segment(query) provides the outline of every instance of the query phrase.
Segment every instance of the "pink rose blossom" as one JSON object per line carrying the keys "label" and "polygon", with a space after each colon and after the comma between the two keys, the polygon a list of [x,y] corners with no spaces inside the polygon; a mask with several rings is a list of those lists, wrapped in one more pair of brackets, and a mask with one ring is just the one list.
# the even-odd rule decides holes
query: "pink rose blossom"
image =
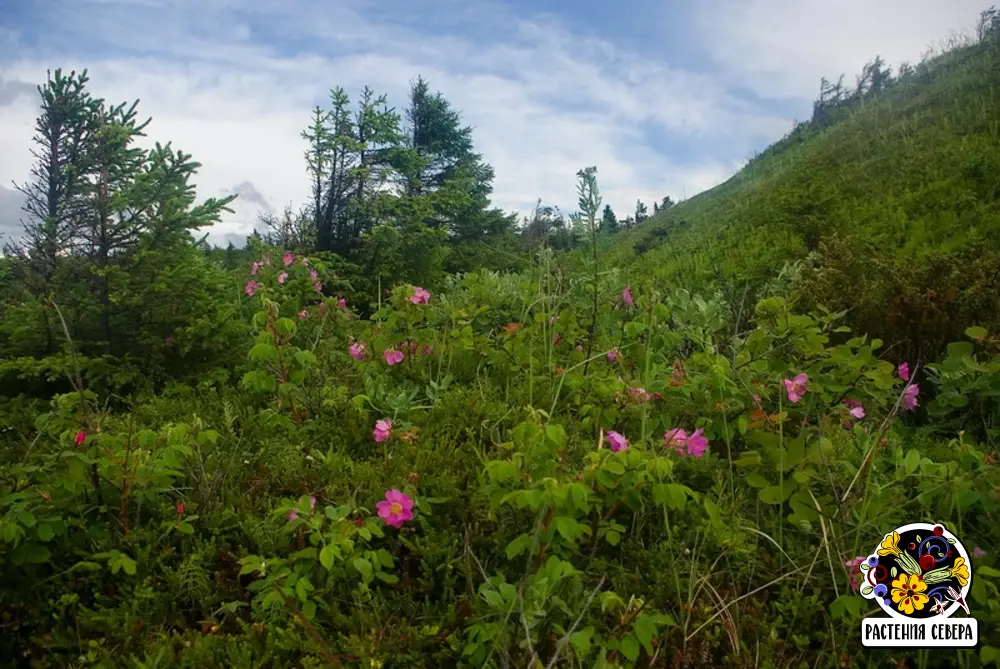
{"label": "pink rose blossom", "polygon": [[905,388],[903,394],[903,403],[905,410],[912,410],[919,406],[918,396],[919,394],[919,387],[914,384],[908,384]]}
{"label": "pink rose blossom", "polygon": [[665,448],[674,448],[679,454],[683,454],[686,445],[689,437],[685,430],[678,428],[665,432],[663,437]]}
{"label": "pink rose blossom", "polygon": [[387,364],[391,366],[402,362],[404,358],[403,352],[391,348],[384,351],[383,356]]}
{"label": "pink rose blossom", "polygon": [[392,421],[389,419],[383,419],[376,422],[373,432],[374,440],[377,442],[383,442],[388,440],[391,434],[392,426]]}
{"label": "pink rose blossom", "polygon": [[787,392],[789,401],[793,403],[798,403],[807,391],[808,377],[806,374],[800,374],[792,379],[785,379],[783,382]]}
{"label": "pink rose blossom", "polygon": [[185,510],[185,505],[182,503],[177,503],[175,509],[178,516],[180,516],[184,514]]}
{"label": "pink rose blossom", "polygon": [[311,495],[313,496],[310,496],[310,508],[315,508],[315,507],[317,503],[317,498],[315,495]]}
{"label": "pink rose blossom", "polygon": [[698,458],[702,457],[709,443],[708,439],[703,436],[703,429],[697,429],[694,433],[689,436],[687,440],[687,450],[689,455]]}
{"label": "pink rose blossom", "polygon": [[277,280],[279,284],[282,284],[286,281],[288,277],[288,273],[286,272],[282,272],[277,276]]}
{"label": "pink rose blossom", "polygon": [[318,292],[322,292],[322,286],[321,282],[317,281],[314,285],[315,291]]}
{"label": "pink rose blossom", "polygon": [[431,293],[422,287],[414,286],[414,294],[410,298],[411,303],[416,304],[427,304],[431,296]]}
{"label": "pink rose blossom", "polygon": [[255,281],[249,280],[245,286],[245,292],[247,296],[253,296],[256,292],[260,285]]}
{"label": "pink rose blossom", "polygon": [[628,440],[621,434],[615,431],[607,431],[606,436],[610,444],[610,450],[615,453],[628,449],[629,445]]}
{"label": "pink rose blossom", "polygon": [[282,257],[283,265],[286,266],[290,265],[294,262],[294,258],[293,254],[289,253],[285,253]]}
{"label": "pink rose blossom", "polygon": [[607,359],[612,363],[619,359],[620,353],[618,349],[613,349],[607,353]]}
{"label": "pink rose blossom", "polygon": [[253,262],[251,266],[250,276],[251,275],[255,275],[258,273],[262,266],[260,262]]}
{"label": "pink rose blossom", "polygon": [[864,419],[866,413],[862,403],[846,398],[841,402],[848,407],[850,415],[857,420]]}
{"label": "pink rose blossom", "polygon": [[304,319],[308,318],[309,314],[307,310],[303,309],[298,315],[300,319]]}
{"label": "pink rose blossom", "polygon": [[844,566],[848,569],[850,576],[850,584],[853,590],[857,591],[863,578],[861,575],[859,567],[865,560],[865,556],[858,556],[850,560],[844,561]]}
{"label": "pink rose blossom", "polygon": [[623,291],[621,297],[622,300],[626,306],[631,307],[634,305],[634,299],[631,293],[629,285]]}
{"label": "pink rose blossom", "polygon": [[86,432],[81,430],[82,431],[78,431],[74,437],[74,445],[78,447],[82,446],[85,442],[86,438]]}
{"label": "pink rose blossom", "polygon": [[345,298],[339,298],[337,304],[338,308],[343,309],[347,309],[347,305],[346,300]]}
{"label": "pink rose blossom", "polygon": [[384,520],[387,525],[397,528],[401,527],[403,523],[413,518],[412,510],[414,505],[414,500],[404,493],[396,489],[392,489],[386,492],[384,500],[377,503],[376,507],[379,516]]}
{"label": "pink rose blossom", "polygon": [[359,361],[365,359],[366,355],[366,347],[364,343],[356,342],[352,343],[349,349],[350,354],[354,359]]}
{"label": "pink rose blossom", "polygon": [[641,387],[633,387],[628,390],[631,397],[635,400],[641,402],[646,402],[650,400],[652,396]]}
{"label": "pink rose blossom", "polygon": [[317,281],[318,277],[316,270],[310,270],[310,274],[309,274],[311,282],[312,281]]}
{"label": "pink rose blossom", "polygon": [[293,510],[289,512],[288,517],[289,521],[293,521],[297,519],[298,515],[296,510]]}
{"label": "pink rose blossom", "polygon": [[910,371],[909,367],[908,362],[902,362],[898,368],[898,374],[901,380],[908,382],[910,378]]}
{"label": "pink rose blossom", "polygon": [[431,345],[424,345],[421,350],[422,355],[426,356],[431,354],[433,350],[433,346]]}

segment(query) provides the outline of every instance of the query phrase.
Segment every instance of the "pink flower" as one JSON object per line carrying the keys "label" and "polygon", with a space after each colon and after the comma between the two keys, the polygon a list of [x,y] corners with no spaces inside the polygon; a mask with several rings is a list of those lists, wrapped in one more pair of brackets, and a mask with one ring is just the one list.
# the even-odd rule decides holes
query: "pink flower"
{"label": "pink flower", "polygon": [[253,296],[256,292],[260,285],[255,281],[249,280],[245,286],[245,292],[247,296]]}
{"label": "pink flower", "polygon": [[698,458],[702,457],[709,443],[708,439],[703,436],[703,429],[697,429],[694,433],[689,436],[687,440],[687,450],[689,455]]}
{"label": "pink flower", "polygon": [[350,354],[354,359],[359,361],[364,359],[366,355],[366,347],[364,343],[356,342],[352,343],[349,349]]}
{"label": "pink flower", "polygon": [[866,413],[863,405],[859,402],[846,398],[842,400],[842,404],[846,405],[849,409],[849,412],[852,417],[859,420],[865,417]]}
{"label": "pink flower", "polygon": [[383,356],[387,364],[391,366],[403,362],[404,356],[402,352],[391,348],[384,350]]}
{"label": "pink flower", "polygon": [[290,265],[294,262],[294,258],[293,254],[289,253],[285,253],[282,257],[282,261],[284,266]]}
{"label": "pink flower", "polygon": [[850,560],[844,561],[844,566],[849,570],[850,578],[850,584],[853,590],[857,591],[863,578],[861,575],[859,567],[865,560],[865,556],[858,556]]}
{"label": "pink flower", "polygon": [[317,281],[314,285],[315,291],[318,292],[322,292],[322,286],[321,282]]}
{"label": "pink flower", "polygon": [[514,334],[522,327],[520,323],[512,322],[504,326],[505,334],[510,335]]}
{"label": "pink flower", "polygon": [[754,393],[753,392],[752,397],[757,405],[760,406],[762,401],[761,395]]}
{"label": "pink flower", "polygon": [[638,387],[633,387],[628,390],[629,393],[634,400],[641,402],[646,402],[650,400],[651,396],[644,388]]}
{"label": "pink flower", "polygon": [[421,350],[422,355],[429,355],[431,354],[433,350],[433,346],[431,345],[424,345]]}
{"label": "pink flower", "polygon": [[300,319],[304,319],[308,318],[309,314],[307,310],[303,309],[298,315]]}
{"label": "pink flower", "polygon": [[289,512],[288,517],[289,521],[297,520],[298,516],[298,515],[296,510],[293,510]]}
{"label": "pink flower", "polygon": [[402,526],[404,522],[413,518],[412,510],[414,505],[414,500],[404,493],[396,489],[392,489],[386,492],[385,500],[378,502],[376,506],[378,514],[385,522],[388,525],[398,528]]}
{"label": "pink flower", "polygon": [[986,553],[983,549],[976,545],[973,550],[972,555],[977,558],[985,557]]}
{"label": "pink flower", "polygon": [[431,296],[430,292],[423,288],[418,286],[414,286],[414,294],[410,298],[411,303],[416,304],[424,304],[428,303]]}
{"label": "pink flower", "polygon": [[806,374],[800,374],[792,379],[785,379],[783,382],[787,392],[789,401],[793,403],[797,403],[807,391],[808,377]]}
{"label": "pink flower", "polygon": [[311,508],[315,508],[317,501],[317,499],[315,495],[311,495],[313,496],[310,496],[310,506]]}
{"label": "pink flower", "polygon": [[614,362],[619,359],[620,353],[618,349],[613,349],[607,353],[607,358],[609,362]]}
{"label": "pink flower", "polygon": [[316,270],[310,270],[310,280],[315,281],[319,278],[318,277]]}
{"label": "pink flower", "polygon": [[375,442],[383,442],[388,440],[391,434],[392,426],[392,421],[388,419],[377,420],[373,432]]}
{"label": "pink flower", "polygon": [[277,280],[279,284],[282,284],[287,280],[288,276],[287,272],[282,272],[277,276]]}
{"label": "pink flower", "polygon": [[629,285],[623,291],[621,297],[626,306],[631,307],[634,305],[634,299],[631,293]]}
{"label": "pink flower", "polygon": [[619,433],[615,431],[607,431],[606,436],[610,444],[610,450],[615,453],[628,449],[629,445],[627,439]]}
{"label": "pink flower", "polygon": [[82,446],[86,439],[86,431],[78,431],[74,437],[74,445],[78,447]]}
{"label": "pink flower", "polygon": [[914,410],[919,404],[918,398],[919,392],[919,387],[914,384],[908,384],[904,390],[903,395],[903,403],[905,410]]}
{"label": "pink flower", "polygon": [[663,439],[666,448],[674,448],[679,454],[683,454],[688,438],[689,438],[685,430],[681,429],[674,429],[664,433]]}
{"label": "pink flower", "polygon": [[251,275],[255,275],[258,273],[262,266],[260,262],[253,262],[251,266],[250,276]]}
{"label": "pink flower", "polygon": [[177,503],[175,508],[176,510],[177,515],[179,516],[183,515],[183,514],[185,510],[185,505],[182,503]]}
{"label": "pink flower", "polygon": [[305,266],[308,266],[309,262],[309,259],[305,257],[301,257],[300,260],[301,264]]}
{"label": "pink flower", "polygon": [[898,375],[904,382],[908,382],[910,377],[910,371],[909,367],[908,362],[902,362],[898,368]]}
{"label": "pink flower", "polygon": [[347,309],[347,305],[346,300],[345,298],[340,298],[337,304],[339,309]]}
{"label": "pink flower", "polygon": [[584,352],[584,348],[582,344],[576,346],[576,350],[580,352]]}
{"label": "pink flower", "polygon": [[266,256],[264,260],[264,264],[270,266],[271,264],[271,260],[270,256]]}

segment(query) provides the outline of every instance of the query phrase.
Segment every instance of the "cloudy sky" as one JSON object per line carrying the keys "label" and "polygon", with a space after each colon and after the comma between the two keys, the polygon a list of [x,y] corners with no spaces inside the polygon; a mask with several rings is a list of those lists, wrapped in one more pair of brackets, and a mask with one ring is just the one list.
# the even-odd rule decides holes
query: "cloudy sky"
{"label": "cloudy sky", "polygon": [[494,203],[505,210],[527,212],[538,198],[572,211],[575,200],[575,172],[595,164],[605,200],[623,217],[638,199],[686,198],[729,178],[749,156],[790,131],[794,119],[808,117],[822,77],[846,73],[848,82],[877,53],[889,62],[915,61],[954,32],[969,33],[987,0],[263,0],[0,0],[0,215],[0,234],[16,231],[20,198],[9,186],[27,179],[37,92],[48,68],[89,69],[92,92],[113,102],[140,99],[140,114],[153,117],[149,141],[171,141],[204,165],[197,180],[201,197],[240,192],[236,212],[211,232],[213,242],[242,241],[260,210],[302,204],[308,193],[300,134],[314,106],[325,102],[331,87],[342,86],[353,94],[367,84],[402,109],[410,81],[421,73],[457,107],[474,130],[475,146],[496,169]]}

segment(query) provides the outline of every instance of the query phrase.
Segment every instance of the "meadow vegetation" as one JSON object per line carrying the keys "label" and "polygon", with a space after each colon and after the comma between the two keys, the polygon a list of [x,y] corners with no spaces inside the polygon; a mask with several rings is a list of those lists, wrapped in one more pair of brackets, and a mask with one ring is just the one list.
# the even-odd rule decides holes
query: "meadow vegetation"
{"label": "meadow vegetation", "polygon": [[[492,175],[448,101],[418,80],[402,115],[367,89],[354,104],[337,88],[305,132],[312,203],[266,219],[243,248],[215,249],[191,235],[218,220],[229,200],[196,201],[192,180],[199,165],[168,145],[142,150],[135,141],[147,131],[134,104],[114,106],[90,95],[86,73],[53,73],[41,90],[36,171],[26,185],[25,234],[0,259],[0,665],[15,667],[899,667],[980,667],[1000,663],[1000,466],[1000,244],[1000,12],[989,10],[976,38],[893,74],[876,59],[852,91],[825,82],[814,116],[724,184],[683,203],[665,201],[622,222],[602,205],[597,168],[578,171],[579,203],[569,220],[542,205],[523,223],[489,205]],[[982,634],[977,650],[879,651],[861,648],[860,624],[872,605],[858,595],[860,560],[893,528],[917,520],[946,524],[972,552],[970,607]]]}

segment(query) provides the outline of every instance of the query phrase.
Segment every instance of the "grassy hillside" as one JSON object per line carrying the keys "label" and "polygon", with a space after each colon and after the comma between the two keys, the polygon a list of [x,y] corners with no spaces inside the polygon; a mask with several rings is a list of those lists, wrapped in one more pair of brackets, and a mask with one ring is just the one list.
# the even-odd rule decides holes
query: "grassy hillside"
{"label": "grassy hillside", "polygon": [[758,294],[788,261],[802,260],[806,268],[801,285],[807,302],[850,311],[849,320],[855,328],[905,344],[913,354],[934,354],[972,321],[995,323],[1000,312],[996,249],[1000,231],[1000,50],[996,41],[959,46],[925,62],[887,87],[881,94],[836,112],[827,124],[805,123],[761,154],[730,180],[654,217],[625,237],[613,252],[623,259],[637,252],[641,269],[673,283],[696,287],[713,280],[738,296]]}

